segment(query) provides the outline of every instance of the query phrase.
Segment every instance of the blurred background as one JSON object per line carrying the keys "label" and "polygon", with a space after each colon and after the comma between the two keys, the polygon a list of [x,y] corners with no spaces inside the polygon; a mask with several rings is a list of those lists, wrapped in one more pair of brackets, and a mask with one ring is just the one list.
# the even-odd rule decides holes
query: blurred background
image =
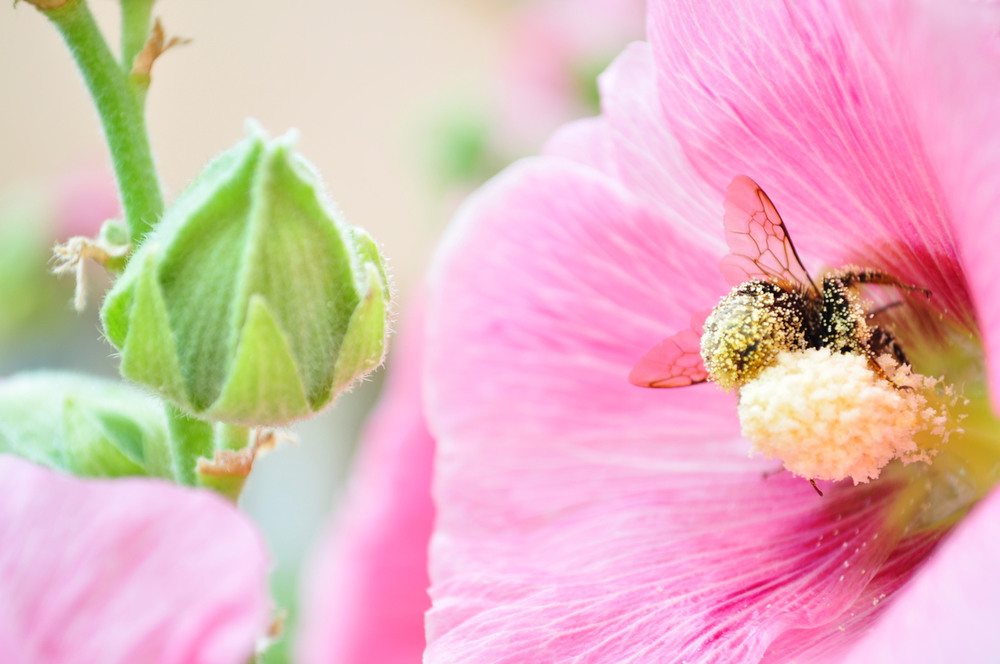
{"label": "blurred background", "polygon": [[[465,0],[388,0],[264,3],[230,1],[161,0],[154,8],[168,34],[192,40],[165,53],[154,65],[147,105],[148,129],[168,202],[217,154],[242,138],[245,118],[256,118],[273,136],[297,128],[300,151],[315,164],[348,222],[365,228],[380,242],[394,275],[399,313],[419,286],[436,241],[462,197],[511,160],[537,151],[547,135],[562,122],[597,113],[596,76],[628,41],[642,38],[643,4],[640,0]],[[72,235],[94,235],[102,221],[117,214],[117,203],[100,126],[83,85],[55,29],[32,6],[0,9],[0,88],[5,102],[0,127],[0,312],[0,376],[35,367],[72,368],[115,377],[118,371],[109,345],[101,340],[96,311],[107,280],[96,265],[90,272],[90,306],[81,316],[72,311],[73,281],[48,274],[51,245]],[[336,503],[365,414],[378,395],[379,374],[316,419],[295,426],[299,444],[284,445],[258,462],[240,504],[262,526],[275,558],[274,587],[279,603],[293,610],[297,575],[309,548]],[[117,44],[119,3],[112,0],[89,0],[113,48]]]}

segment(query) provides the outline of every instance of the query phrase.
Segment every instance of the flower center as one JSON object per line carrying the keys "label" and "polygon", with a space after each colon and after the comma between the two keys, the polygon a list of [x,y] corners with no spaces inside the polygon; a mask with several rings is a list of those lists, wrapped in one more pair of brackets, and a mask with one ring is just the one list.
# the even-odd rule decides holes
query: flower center
{"label": "flower center", "polygon": [[[879,375],[863,355],[833,352],[825,348],[782,353],[774,365],[740,388],[739,413],[744,434],[761,453],[778,458],[790,471],[811,479],[851,479],[857,484],[880,476],[901,486],[892,515],[901,534],[949,527],[1000,482],[1000,424],[986,391],[982,351],[974,333],[941,317],[910,311],[890,322],[905,342],[906,357],[926,375],[921,375],[885,356],[879,359],[885,376]],[[944,379],[930,379],[927,375],[941,375]]]}

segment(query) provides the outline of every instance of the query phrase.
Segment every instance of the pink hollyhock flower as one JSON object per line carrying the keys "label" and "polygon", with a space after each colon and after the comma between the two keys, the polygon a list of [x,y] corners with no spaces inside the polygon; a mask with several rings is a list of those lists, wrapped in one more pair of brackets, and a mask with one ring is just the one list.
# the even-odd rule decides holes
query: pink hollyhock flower
{"label": "pink hollyhock flower", "polygon": [[299,659],[304,664],[399,664],[419,662],[425,646],[424,614],[429,607],[427,553],[434,513],[430,490],[434,443],[424,421],[419,382],[422,353],[422,315],[411,317],[396,344],[391,372],[383,397],[366,431],[347,496],[336,521],[315,552],[302,589],[303,608],[298,641]]}
{"label": "pink hollyhock flower", "polygon": [[245,664],[252,655],[256,640],[266,632],[270,612],[266,579],[268,558],[258,534],[246,518],[220,498],[206,491],[186,489],[153,480],[94,481],[65,476],[6,454],[0,457],[0,483],[5,488],[0,510],[0,662],[75,663]]}
{"label": "pink hollyhock flower", "polygon": [[[985,394],[988,383],[1000,404],[1000,264],[992,254],[1000,238],[1000,93],[1000,5],[959,0],[653,1],[648,16],[649,44],[632,45],[602,78],[602,116],[568,126],[552,139],[543,157],[518,163],[466,203],[435,267],[429,304],[425,385],[429,423],[438,445],[427,662],[886,661],[995,660],[1000,654],[991,619],[1000,611],[1000,499],[993,490],[1000,465],[1000,431]],[[927,304],[914,297],[891,311],[899,339],[917,368],[961,387],[971,401],[964,434],[945,445],[932,464],[892,465],[870,484],[828,483],[824,498],[770,460],[749,458],[732,395],[707,384],[672,390],[637,389],[625,379],[641,355],[729,291],[717,266],[725,252],[721,207],[726,187],[737,173],[754,177],[774,199],[810,272],[852,263],[874,266],[934,292]]]}

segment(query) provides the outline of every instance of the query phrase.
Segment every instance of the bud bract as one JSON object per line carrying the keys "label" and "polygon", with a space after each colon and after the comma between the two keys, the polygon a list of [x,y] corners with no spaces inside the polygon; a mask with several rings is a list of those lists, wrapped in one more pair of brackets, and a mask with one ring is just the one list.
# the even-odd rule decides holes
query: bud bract
{"label": "bud bract", "polygon": [[83,476],[110,477],[129,475],[148,475],[166,477],[171,476],[171,459],[167,439],[167,425],[161,403],[133,388],[113,381],[70,373],[50,372],[30,372],[3,378],[0,382],[0,452],[15,454],[41,464]]}
{"label": "bud bract", "polygon": [[274,425],[305,417],[329,404],[335,396],[382,362],[385,346],[389,290],[380,255],[369,235],[344,223],[325,197],[315,170],[294,151],[291,137],[270,140],[253,124],[247,139],[215,159],[178,199],[138,249],[106,298],[101,314],[107,337],[121,352],[121,371],[125,377],[152,389],[190,415],[248,426]]}

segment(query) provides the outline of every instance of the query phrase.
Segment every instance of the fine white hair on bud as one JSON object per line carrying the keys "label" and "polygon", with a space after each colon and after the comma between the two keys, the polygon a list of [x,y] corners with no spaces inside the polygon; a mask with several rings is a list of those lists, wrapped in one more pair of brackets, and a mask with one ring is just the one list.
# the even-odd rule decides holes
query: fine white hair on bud
{"label": "fine white hair on bud", "polygon": [[913,373],[908,365],[900,365],[887,354],[878,360],[884,374],[873,369],[867,357],[856,354],[833,353],[826,348],[781,353],[774,364],[741,388],[738,410],[744,436],[753,443],[754,449],[771,458],[777,458],[794,474],[810,479],[838,481],[849,477],[857,484],[875,479],[889,462],[897,458],[904,463],[919,461],[930,462],[938,444],[943,444],[951,433],[961,433],[948,409],[958,401],[950,387],[943,389],[938,380]]}

